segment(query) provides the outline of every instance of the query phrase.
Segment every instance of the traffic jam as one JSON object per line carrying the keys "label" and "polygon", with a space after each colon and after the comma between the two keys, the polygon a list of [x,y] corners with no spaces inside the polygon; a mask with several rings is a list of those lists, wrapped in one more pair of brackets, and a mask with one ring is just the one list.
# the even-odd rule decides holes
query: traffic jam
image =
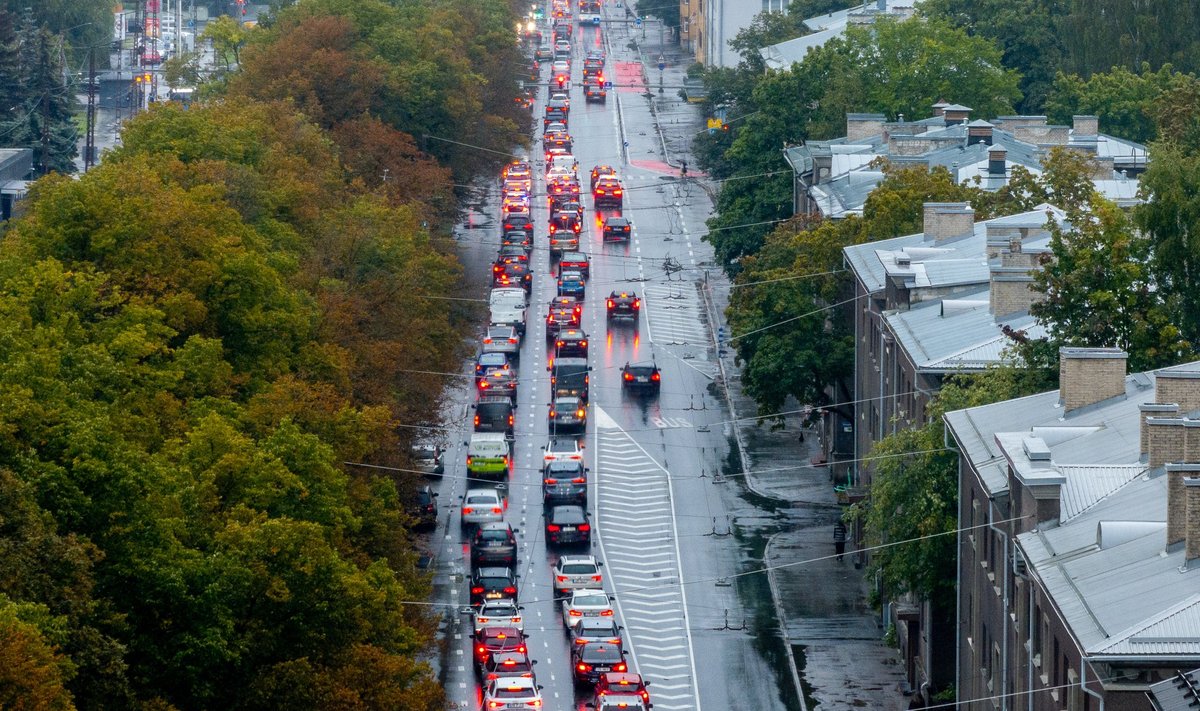
{"label": "traffic jam", "polygon": [[[575,52],[573,9],[566,0],[553,0],[543,33],[532,18],[522,34],[531,51],[530,77],[538,80],[517,100],[532,107],[538,90],[544,90],[544,111],[534,122],[545,161],[517,160],[505,166],[500,177],[500,248],[490,272],[489,322],[481,338],[474,369],[475,395],[465,459],[467,485],[459,514],[471,624],[471,662],[478,685],[476,697],[481,709],[567,708],[564,699],[545,698],[525,618],[518,531],[509,515],[509,488],[514,485],[515,444],[522,420],[516,414],[522,377],[548,380],[547,439],[540,451],[541,531],[527,530],[524,535],[542,535],[551,564],[550,577],[556,616],[565,637],[574,694],[570,709],[645,711],[653,706],[648,685],[632,666],[602,562],[594,553],[590,470],[584,460],[585,440],[591,428],[589,336],[584,329],[584,307],[603,308],[607,329],[637,329],[643,303],[635,290],[617,289],[605,295],[590,288],[592,253],[601,258],[605,243],[630,243],[633,225],[622,213],[626,191],[617,170],[608,164],[581,169],[574,155],[570,124],[573,62],[582,55],[582,95],[587,103],[607,101],[604,51]],[[651,362],[627,364],[619,370],[622,391],[638,397],[657,397],[660,384],[660,370]],[[546,341],[546,363],[520,363],[523,342],[543,330]],[[579,23],[594,26],[599,47],[600,2],[580,0]],[[534,254],[548,253],[549,274],[534,271]],[[546,232],[535,231],[535,210],[546,210]],[[597,230],[588,229],[585,204],[589,200]],[[548,303],[533,303],[537,294],[553,294]],[[536,634],[551,634],[543,620]]]}

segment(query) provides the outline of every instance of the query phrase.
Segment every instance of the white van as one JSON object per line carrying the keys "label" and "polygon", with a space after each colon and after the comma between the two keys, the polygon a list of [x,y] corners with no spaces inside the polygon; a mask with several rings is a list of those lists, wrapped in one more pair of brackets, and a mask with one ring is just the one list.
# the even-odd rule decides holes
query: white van
{"label": "white van", "polygon": [[467,459],[468,477],[501,480],[507,479],[510,473],[511,455],[509,442],[504,432],[478,432],[473,434],[468,444]]}
{"label": "white van", "polygon": [[527,309],[526,292],[521,288],[500,288],[492,290],[489,299],[490,308],[489,323],[497,325],[510,325],[516,328],[520,334],[524,335],[526,329]]}
{"label": "white van", "polygon": [[556,153],[549,156],[547,164],[547,171],[561,170],[566,171],[568,175],[574,176],[578,166],[578,162],[572,154],[566,153]]}

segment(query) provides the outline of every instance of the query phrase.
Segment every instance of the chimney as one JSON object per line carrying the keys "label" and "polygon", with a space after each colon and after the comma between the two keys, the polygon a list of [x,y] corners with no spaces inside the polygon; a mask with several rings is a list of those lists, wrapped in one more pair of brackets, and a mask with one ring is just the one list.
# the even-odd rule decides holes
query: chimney
{"label": "chimney", "polygon": [[990,177],[1005,177],[1007,173],[1006,163],[1007,151],[1003,146],[992,146],[988,151],[988,161],[987,172]]}
{"label": "chimney", "polygon": [[992,266],[989,269],[989,310],[993,316],[999,319],[1023,312],[1028,312],[1030,306],[1041,298],[1041,294],[1033,289],[1034,278],[1026,267]]}
{"label": "chimney", "polygon": [[1187,462],[1200,456],[1200,420],[1193,420],[1186,417],[1148,417],[1146,421],[1147,431],[1147,463],[1152,469],[1174,462]]}
{"label": "chimney", "polygon": [[946,126],[950,126],[962,124],[968,121],[972,109],[961,105],[953,104],[944,107],[942,116],[944,117]]}
{"label": "chimney", "polygon": [[868,113],[846,113],[846,138],[847,142],[852,144],[865,138],[881,135],[887,118],[882,114]]}
{"label": "chimney", "polygon": [[983,143],[990,146],[993,140],[993,124],[983,120],[977,120],[968,124],[967,133],[967,146]]}
{"label": "chimney", "polygon": [[1127,353],[1117,348],[1062,347],[1059,351],[1060,361],[1060,403],[1067,413],[1124,394],[1125,386]]}
{"label": "chimney", "polygon": [[1153,418],[1175,418],[1179,410],[1178,404],[1143,403],[1139,405],[1140,417],[1140,454],[1147,457],[1149,453],[1150,436],[1149,421]]}
{"label": "chimney", "polygon": [[1070,137],[1069,127],[1058,125],[1032,124],[1030,125],[1018,125],[1013,127],[1013,135],[1018,140],[1038,146],[1066,145]]}
{"label": "chimney", "polygon": [[949,203],[931,202],[924,204],[924,219],[923,223],[925,239],[939,243],[948,239],[970,235],[974,230],[974,212],[969,203]]}
{"label": "chimney", "polygon": [[940,117],[944,116],[945,108],[951,104],[943,99],[939,99],[936,103],[932,105],[933,117]]}
{"label": "chimney", "polygon": [[1200,557],[1200,477],[1188,477],[1183,480],[1183,491],[1185,498],[1186,519],[1185,538],[1185,561],[1189,562]]}
{"label": "chimney", "polygon": [[1178,413],[1187,414],[1200,409],[1200,371],[1176,369],[1168,369],[1155,372],[1155,398],[1157,402],[1178,403]]}
{"label": "chimney", "polygon": [[1075,115],[1073,118],[1073,133],[1075,137],[1084,136],[1098,136],[1098,117],[1093,115]]}
{"label": "chimney", "polygon": [[1089,164],[1091,171],[1091,178],[1099,180],[1110,180],[1114,179],[1114,158],[1110,156],[1102,157],[1097,156],[1092,158]]}

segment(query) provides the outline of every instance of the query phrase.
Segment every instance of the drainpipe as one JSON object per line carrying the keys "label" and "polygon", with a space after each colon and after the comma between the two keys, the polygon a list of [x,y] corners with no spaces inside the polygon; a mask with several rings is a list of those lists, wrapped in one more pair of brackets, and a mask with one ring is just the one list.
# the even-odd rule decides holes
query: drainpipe
{"label": "drainpipe", "polygon": [[[958,696],[963,688],[961,676],[961,664],[962,586],[963,577],[962,566],[963,536],[963,526],[961,516],[956,534],[956,576],[957,586],[955,619],[957,626],[955,633],[955,680],[956,696]],[[959,452],[958,463],[957,490],[959,511],[962,512],[963,492],[963,459]],[[953,450],[949,427],[943,427],[943,446]]]}
{"label": "drainpipe", "polygon": [[[853,379],[853,394],[854,404],[852,408],[853,455],[854,459],[851,469],[854,473],[854,483],[858,484],[858,472],[861,462],[859,439],[862,434],[859,430],[858,408],[862,406],[861,397],[859,390],[860,373],[864,372],[865,368],[860,367],[859,360],[862,350],[859,346],[860,342],[860,325],[861,309],[860,300],[857,295],[858,287],[856,274],[856,298],[854,302],[853,316],[855,345],[855,375]],[[832,472],[833,463],[832,449],[829,458]],[[830,435],[830,446],[832,447],[835,432]],[[844,266],[850,268],[844,257]]]}
{"label": "drainpipe", "polygon": [[[1035,621],[1033,613],[1034,607],[1034,587],[1031,580],[1029,580],[1028,589],[1028,609],[1027,638],[1030,642],[1030,647],[1028,651],[1026,663],[1027,667],[1027,687],[1026,691],[1027,703],[1027,711],[1033,711],[1034,707],[1033,703],[1034,699],[1033,689],[1034,669],[1033,659],[1035,652],[1032,646],[1033,634]],[[1037,653],[1041,653],[1039,649]]]}
{"label": "drainpipe", "polygon": [[[994,525],[994,501],[989,499],[988,514],[989,521],[988,528],[1001,536],[1003,543],[1004,562],[1002,568],[1003,573],[1002,588],[1002,608],[1004,616],[1008,617],[1010,604],[1009,597],[1009,566],[1011,562],[1010,538]],[[1010,634],[1005,623],[1002,645],[1001,656],[1002,661],[1000,697],[1001,701],[1001,711],[1007,711],[1009,702],[1007,669],[1008,665],[1008,643]]]}
{"label": "drainpipe", "polygon": [[885,436],[886,426],[885,403],[883,402],[886,359],[890,352],[891,338],[884,329],[883,313],[878,314],[878,326],[881,337],[880,342],[879,363],[879,379],[877,393],[877,400],[879,412],[878,432],[881,439]]}

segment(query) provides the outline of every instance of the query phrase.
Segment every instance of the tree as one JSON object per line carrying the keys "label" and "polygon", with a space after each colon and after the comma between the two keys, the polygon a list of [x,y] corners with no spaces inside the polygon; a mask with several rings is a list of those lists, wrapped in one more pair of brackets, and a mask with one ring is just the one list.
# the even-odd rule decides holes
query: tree
{"label": "tree", "polygon": [[1099,116],[1101,130],[1125,139],[1145,143],[1156,138],[1155,108],[1163,97],[1174,92],[1180,92],[1179,97],[1197,95],[1200,82],[1194,75],[1177,73],[1169,63],[1152,72],[1148,63],[1142,63],[1140,74],[1121,67],[1114,67],[1108,72],[1094,74],[1086,80],[1076,75],[1058,74],[1046,104],[1046,113],[1053,122],[1069,124],[1073,115],[1088,114]]}
{"label": "tree", "polygon": [[751,109],[721,159],[728,174],[754,176],[752,180],[726,181],[718,198],[717,216],[709,220],[710,240],[719,260],[732,272],[738,259],[756,252],[773,225],[792,216],[791,171],[782,157],[781,148],[812,138],[829,138],[843,133],[847,112],[876,111],[892,116],[920,116],[940,97],[953,96],[955,101],[968,104],[982,115],[1006,114],[1019,96],[1017,75],[1001,66],[999,50],[984,40],[970,36],[944,22],[914,18],[904,22],[882,20],[867,28],[848,28],[846,35],[810,52],[804,60],[786,71],[770,72],[757,81],[752,92]]}
{"label": "tree", "polygon": [[1175,320],[1183,338],[1195,347],[1200,346],[1200,152],[1187,151],[1176,143],[1154,143],[1153,151],[1154,159],[1143,178],[1142,187],[1149,196],[1148,201],[1136,209],[1136,222],[1147,237],[1151,268],[1159,289],[1179,301]]}
{"label": "tree", "polygon": [[201,54],[197,52],[186,52],[169,57],[162,65],[164,79],[169,87],[173,88],[186,87],[194,87],[200,83],[200,64]]}
{"label": "tree", "polygon": [[1128,352],[1131,371],[1139,371],[1176,364],[1192,349],[1173,319],[1178,309],[1176,297],[1156,288],[1150,266],[1151,242],[1135,231],[1129,218],[1113,204],[1095,195],[1086,209],[1072,213],[1069,231],[1053,226],[1051,243],[1052,254],[1034,275],[1034,288],[1045,296],[1029,310],[1048,330],[1050,343],[1065,346],[1118,347]]}
{"label": "tree", "polygon": [[32,15],[27,15],[20,34],[20,66],[21,102],[9,110],[9,114],[19,114],[6,124],[4,140],[6,145],[32,148],[34,170],[41,176],[52,171],[67,174],[75,172],[74,158],[77,154],[77,129],[72,116],[74,98],[65,80],[65,73],[61,58],[61,40],[54,37],[45,29],[32,27]]}
{"label": "tree", "polygon": [[64,41],[67,52],[72,56],[71,66],[77,69],[86,59],[91,48],[106,46],[113,36],[113,3],[109,0],[41,0],[31,3],[27,0],[4,0],[0,7],[15,15],[30,10],[34,26],[45,28],[60,41]]}
{"label": "tree", "polygon": [[240,53],[242,48],[246,41],[247,35],[240,22],[227,15],[221,15],[207,24],[199,39],[213,42],[212,43],[219,70],[223,76],[241,64]]}
{"label": "tree", "polygon": [[75,706],[65,684],[72,671],[71,663],[60,654],[56,647],[36,625],[21,617],[45,617],[45,610],[34,605],[15,603],[4,595],[0,595],[0,707],[33,711],[73,711]]}

